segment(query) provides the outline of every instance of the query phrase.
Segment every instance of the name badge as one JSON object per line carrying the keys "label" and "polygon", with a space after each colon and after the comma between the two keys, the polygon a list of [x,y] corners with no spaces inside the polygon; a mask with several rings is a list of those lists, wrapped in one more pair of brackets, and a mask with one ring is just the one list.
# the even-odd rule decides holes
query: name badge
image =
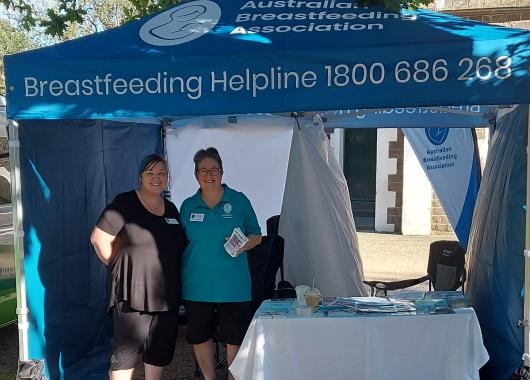
{"label": "name badge", "polygon": [[166,223],[169,224],[179,224],[177,219],[173,218],[165,218]]}
{"label": "name badge", "polygon": [[200,213],[192,213],[190,216],[190,221],[193,222],[203,222],[204,218],[204,214]]}

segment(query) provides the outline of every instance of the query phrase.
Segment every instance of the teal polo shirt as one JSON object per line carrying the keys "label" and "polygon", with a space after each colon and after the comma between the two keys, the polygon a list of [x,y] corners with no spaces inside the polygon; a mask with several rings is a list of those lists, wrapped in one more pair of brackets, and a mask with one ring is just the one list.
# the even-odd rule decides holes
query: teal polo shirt
{"label": "teal polo shirt", "polygon": [[223,184],[224,193],[219,203],[211,210],[201,198],[200,191],[185,200],[180,209],[181,223],[186,233],[189,243],[183,254],[182,261],[182,298],[189,301],[216,302],[242,302],[251,300],[251,282],[246,251],[235,258],[230,256],[224,248],[225,238],[230,236],[235,227],[239,227],[245,235],[261,235],[261,231],[254,211],[248,198],[242,193],[234,190]]}

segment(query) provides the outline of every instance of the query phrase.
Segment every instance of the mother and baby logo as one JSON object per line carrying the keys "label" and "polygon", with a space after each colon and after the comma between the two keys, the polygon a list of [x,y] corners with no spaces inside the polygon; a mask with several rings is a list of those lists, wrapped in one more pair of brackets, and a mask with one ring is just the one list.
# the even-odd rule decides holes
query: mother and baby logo
{"label": "mother and baby logo", "polygon": [[449,129],[447,128],[425,128],[425,132],[428,139],[433,145],[440,145],[445,142],[447,138],[449,133]]}
{"label": "mother and baby logo", "polygon": [[186,43],[195,39],[209,32],[218,22],[221,16],[221,9],[215,2],[207,0],[198,0],[179,5],[161,13],[147,21],[140,29],[139,35],[142,40],[149,44],[157,46],[171,46]]}

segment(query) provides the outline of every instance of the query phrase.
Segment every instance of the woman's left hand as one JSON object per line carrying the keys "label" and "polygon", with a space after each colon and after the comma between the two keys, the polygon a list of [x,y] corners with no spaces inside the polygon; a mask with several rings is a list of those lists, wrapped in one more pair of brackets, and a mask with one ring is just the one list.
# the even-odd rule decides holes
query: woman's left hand
{"label": "woman's left hand", "polygon": [[239,249],[237,255],[239,256],[242,252],[251,250],[259,244],[261,243],[262,237],[261,235],[249,235],[248,238],[249,239],[245,245],[240,248]]}
{"label": "woman's left hand", "polygon": [[[261,243],[262,237],[261,235],[249,235],[248,238],[249,239],[246,244],[239,248],[238,249],[235,257],[238,257],[242,252],[250,250],[256,246]],[[230,237],[225,237],[226,242],[229,238]]]}
{"label": "woman's left hand", "polygon": [[239,248],[238,249],[236,255],[236,257],[240,255],[245,251],[246,251],[250,248],[246,247],[248,246],[250,241],[249,240],[246,244]]}

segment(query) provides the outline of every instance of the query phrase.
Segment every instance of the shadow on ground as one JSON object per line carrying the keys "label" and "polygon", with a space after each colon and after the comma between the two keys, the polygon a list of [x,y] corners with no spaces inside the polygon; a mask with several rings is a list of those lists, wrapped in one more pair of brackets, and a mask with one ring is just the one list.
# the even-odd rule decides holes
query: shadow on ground
{"label": "shadow on ground", "polygon": [[[184,338],[186,334],[186,324],[179,326],[179,334],[174,359],[164,372],[163,380],[194,380],[195,367],[193,354],[191,346],[186,343]],[[17,326],[14,324],[0,329],[0,380],[13,380],[16,378],[18,351],[18,346],[17,342],[18,338]],[[144,379],[143,368],[140,364],[135,372],[134,380],[140,380]],[[227,377],[227,368],[218,370],[217,375],[217,380],[225,380]]]}

